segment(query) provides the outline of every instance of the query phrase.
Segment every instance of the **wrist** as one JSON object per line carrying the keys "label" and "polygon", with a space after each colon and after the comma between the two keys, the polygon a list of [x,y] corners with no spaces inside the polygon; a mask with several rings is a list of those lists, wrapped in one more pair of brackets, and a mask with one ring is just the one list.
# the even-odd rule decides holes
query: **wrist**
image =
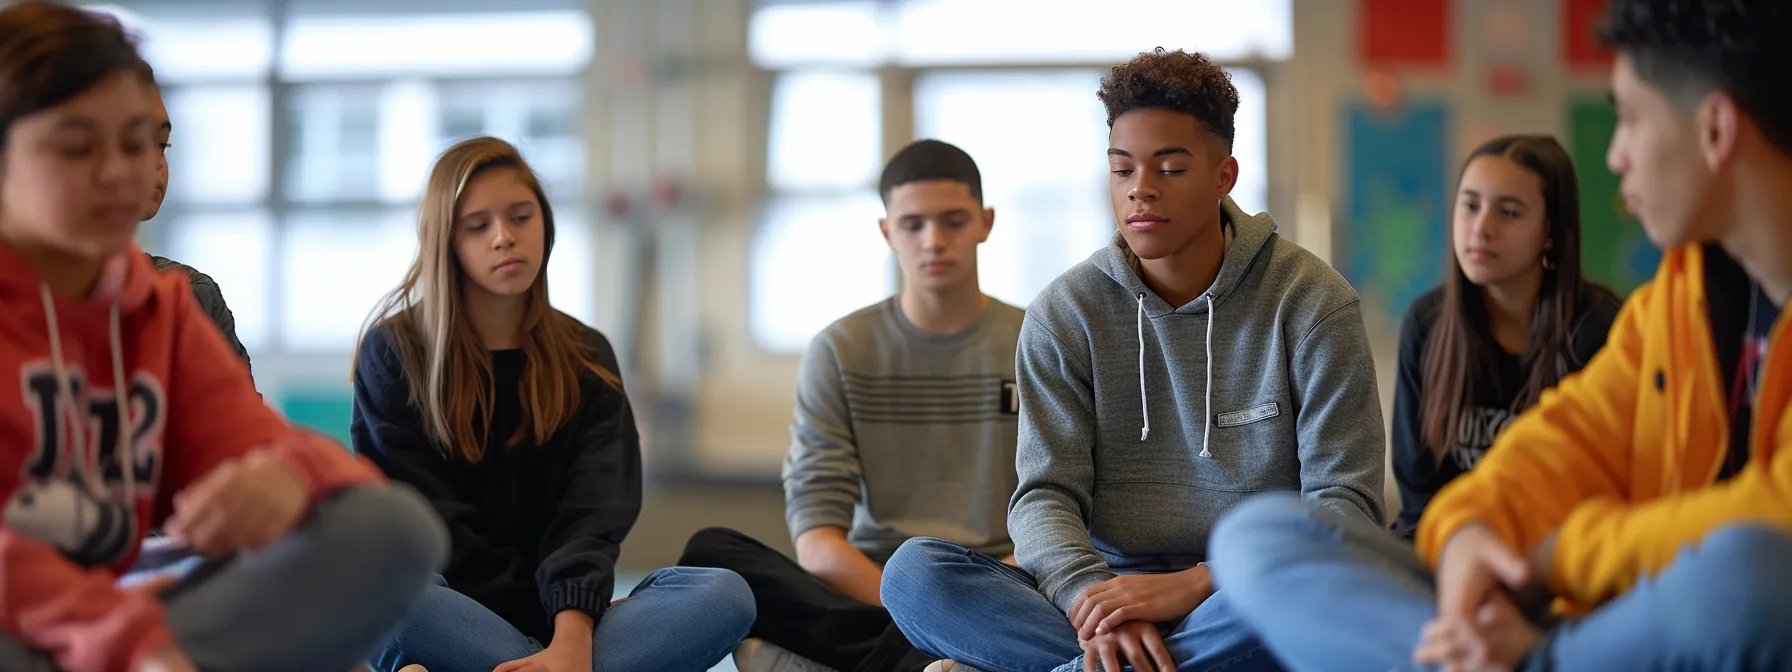
{"label": "wrist", "polygon": [[590,615],[575,609],[567,609],[557,613],[554,619],[554,633],[548,646],[564,649],[569,647],[578,650],[590,650],[594,636],[595,620]]}

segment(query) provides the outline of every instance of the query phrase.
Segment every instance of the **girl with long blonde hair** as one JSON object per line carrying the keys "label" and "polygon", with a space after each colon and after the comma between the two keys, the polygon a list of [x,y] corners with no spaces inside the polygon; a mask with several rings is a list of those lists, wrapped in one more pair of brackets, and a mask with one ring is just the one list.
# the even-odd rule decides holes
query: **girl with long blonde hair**
{"label": "girl with long blonde hair", "polygon": [[373,313],[355,359],[352,443],[393,478],[421,491],[449,526],[451,560],[382,656],[383,670],[419,665],[435,672],[476,672],[706,669],[734,649],[754,619],[754,604],[744,580],[727,570],[674,567],[650,574],[625,601],[612,603],[619,546],[636,521],[643,500],[639,437],[612,346],[603,335],[550,306],[546,268],[555,241],[554,215],[538,180],[514,147],[496,138],[476,138],[451,146],[435,164],[419,208],[419,251],[404,280]]}

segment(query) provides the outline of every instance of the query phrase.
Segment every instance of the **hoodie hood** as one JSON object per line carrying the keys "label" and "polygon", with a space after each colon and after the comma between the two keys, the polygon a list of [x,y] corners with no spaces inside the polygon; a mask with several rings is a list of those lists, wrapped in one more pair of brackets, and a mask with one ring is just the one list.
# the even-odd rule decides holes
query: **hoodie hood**
{"label": "hoodie hood", "polygon": [[1147,317],[1156,318],[1176,311],[1191,314],[1205,311],[1208,297],[1222,305],[1249,272],[1253,262],[1276,233],[1278,225],[1268,213],[1247,214],[1228,196],[1221,201],[1221,223],[1227,232],[1226,248],[1219,273],[1211,287],[1198,299],[1183,306],[1171,306],[1146,286],[1137,270],[1138,259],[1119,232],[1114,233],[1108,246],[1091,257],[1090,261],[1107,276],[1134,295],[1145,294],[1144,308]]}
{"label": "hoodie hood", "polygon": [[1174,312],[1189,314],[1209,313],[1204,342],[1206,357],[1207,397],[1204,410],[1208,426],[1204,426],[1200,456],[1210,458],[1212,454],[1209,445],[1212,418],[1213,336],[1218,309],[1249,272],[1254,262],[1275,233],[1278,225],[1268,213],[1247,214],[1228,196],[1221,200],[1221,221],[1226,245],[1219,272],[1210,288],[1196,299],[1183,306],[1172,306],[1146,286],[1139,274],[1139,261],[1120,232],[1114,234],[1108,247],[1092,256],[1091,262],[1106,275],[1133,296],[1137,304],[1136,327],[1142,422],[1139,441],[1147,441],[1150,434],[1150,407],[1145,370],[1151,364],[1147,361],[1145,337],[1146,320],[1159,318]]}
{"label": "hoodie hood", "polygon": [[[128,250],[117,255],[107,262],[92,294],[87,297],[56,297],[57,305],[65,311],[108,310],[115,303],[126,316],[142,310],[148,303],[155,290],[157,275],[148,256],[133,242]],[[0,301],[9,301],[39,296],[44,284],[43,278],[10,246],[0,243]]]}

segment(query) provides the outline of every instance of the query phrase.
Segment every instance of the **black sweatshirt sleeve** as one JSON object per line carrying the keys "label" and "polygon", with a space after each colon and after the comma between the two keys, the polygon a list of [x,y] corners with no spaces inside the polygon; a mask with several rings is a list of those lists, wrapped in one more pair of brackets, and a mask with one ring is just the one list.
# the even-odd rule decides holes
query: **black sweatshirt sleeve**
{"label": "black sweatshirt sleeve", "polygon": [[[582,379],[580,413],[573,421],[578,424],[564,491],[565,495],[542,537],[541,561],[536,574],[542,604],[549,618],[564,610],[577,610],[598,619],[608,607],[614,590],[615,570],[621,544],[638,518],[642,503],[642,469],[639,439],[631,405],[620,386],[614,387],[586,374]],[[618,372],[616,356],[607,339],[593,331],[587,331],[595,361],[613,373]]]}
{"label": "black sweatshirt sleeve", "polygon": [[1390,435],[1391,457],[1395,480],[1401,500],[1401,508],[1395,522],[1395,530],[1402,537],[1411,539],[1415,533],[1420,516],[1437,489],[1436,480],[1438,461],[1425,442],[1422,424],[1422,398],[1423,360],[1430,302],[1422,298],[1413,303],[1404,317],[1399,342],[1394,411]]}
{"label": "black sweatshirt sleeve", "polygon": [[532,605],[533,588],[528,581],[528,565],[517,549],[490,544],[474,527],[475,506],[457,492],[448,459],[423,434],[420,416],[408,403],[408,385],[386,330],[376,327],[364,337],[355,365],[351,437],[355,451],[373,461],[391,479],[411,486],[428,500],[451,532],[451,555],[443,574],[450,587],[497,611],[508,612],[516,604]]}
{"label": "black sweatshirt sleeve", "polygon": [[218,327],[232,349],[243,361],[246,368],[252,368],[249,354],[236,333],[233,313],[229,309],[219,286],[213,278],[195,270],[189,269],[192,279],[192,288],[198,301],[205,309],[208,315]]}

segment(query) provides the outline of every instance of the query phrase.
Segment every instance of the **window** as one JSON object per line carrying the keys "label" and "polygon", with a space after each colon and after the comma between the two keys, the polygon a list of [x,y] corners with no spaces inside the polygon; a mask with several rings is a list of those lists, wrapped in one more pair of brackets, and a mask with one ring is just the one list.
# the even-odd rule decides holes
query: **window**
{"label": "window", "polygon": [[[189,264],[217,279],[236,317],[239,335],[256,357],[287,352],[347,353],[375,302],[398,283],[414,255],[417,201],[434,158],[453,141],[485,133],[516,143],[541,177],[557,207],[558,245],[547,273],[556,306],[583,320],[595,315],[592,227],[580,201],[586,161],[578,103],[579,75],[591,59],[594,33],[589,15],[571,2],[529,2],[526,9],[490,2],[403,3],[418,10],[369,9],[364,3],[332,0],[143,0],[91,6],[114,14],[140,34],[146,58],[155,66],[174,125],[169,156],[170,193],[156,222],[140,229],[145,248]],[[500,49],[467,48],[479,44],[505,45]]]}
{"label": "window", "polygon": [[516,144],[551,194],[575,193],[583,183],[585,175],[585,147],[580,126],[579,95],[575,84],[560,80],[512,81],[467,81],[443,85],[437,92],[435,149],[424,153],[433,155],[455,142],[479,135],[489,135],[506,139]]}
{"label": "window", "polygon": [[[816,2],[766,2],[753,10],[748,31],[750,57],[762,67],[774,69],[767,157],[768,198],[751,249],[748,293],[750,334],[763,348],[799,352],[812,335],[831,321],[894,291],[897,280],[885,243],[858,223],[873,221],[881,211],[874,189],[889,136],[937,137],[965,148],[982,168],[986,203],[997,209],[996,227],[979,252],[982,285],[987,294],[1023,306],[1056,276],[1107,243],[1115,228],[1107,197],[1105,113],[1095,95],[1105,68],[1135,56],[1143,45],[1198,49],[1221,61],[1286,59],[1292,52],[1291,0],[1138,0],[1120,12],[1091,0],[824,0]],[[1241,174],[1231,196],[1248,212],[1265,210],[1267,202],[1266,86],[1258,72],[1230,67],[1241,101],[1233,144]],[[882,119],[885,92],[906,96],[913,106],[912,127]],[[889,88],[907,77],[882,78],[888,64],[915,73],[907,92]],[[845,261],[822,270],[819,259],[836,254]]]}
{"label": "window", "polygon": [[977,161],[984,181],[984,203],[996,210],[996,226],[980,250],[980,278],[985,292],[1005,302],[1023,306],[1058,274],[1103,245],[1114,228],[1105,190],[1105,112],[1093,94],[1101,76],[1098,70],[1015,72],[959,71],[929,73],[918,78],[915,87],[915,135],[937,138],[961,147]]}
{"label": "window", "polygon": [[270,161],[269,135],[270,105],[266,88],[245,85],[203,86],[166,85],[163,96],[173,125],[168,158],[170,171],[168,199],[173,202],[245,204],[256,203],[267,197]]}
{"label": "window", "polygon": [[408,208],[379,211],[307,210],[293,213],[285,220],[278,255],[282,343],[292,350],[333,352],[353,349],[362,325],[381,297],[398,285],[417,251],[415,210]]}
{"label": "window", "polygon": [[870,72],[795,72],[781,74],[774,87],[768,143],[768,181],[774,190],[845,188],[865,185],[875,180],[881,166],[879,81]]}
{"label": "window", "polygon": [[[917,137],[934,137],[960,146],[977,160],[984,181],[985,203],[997,210],[996,227],[980,252],[980,276],[985,292],[1006,302],[1024,306],[1057,275],[1106,244],[1116,229],[1106,190],[1106,112],[1095,95],[1102,74],[1099,70],[953,71],[923,73],[915,82],[915,128]],[[1252,213],[1265,208],[1267,180],[1263,83],[1253,71],[1231,69],[1242,100],[1236,119],[1234,153],[1240,164],[1240,179],[1232,195],[1242,208]]]}
{"label": "window", "polygon": [[381,94],[384,87],[377,85],[295,87],[290,98],[288,144],[284,153],[288,164],[286,190],[290,197],[298,201],[321,202],[336,200],[370,200],[378,197],[380,192]]}
{"label": "window", "polygon": [[176,219],[166,226],[166,254],[207,274],[217,282],[233,315],[239,340],[253,353],[258,353],[271,345],[271,279],[266,271],[271,266],[273,250],[272,220],[263,210],[239,210],[235,211],[190,214]]}
{"label": "window", "polygon": [[1293,53],[1292,0],[1132,0],[1121,10],[1095,0],[893,0],[874,2],[860,0],[773,4],[755,10],[749,26],[750,54],[764,67],[779,68],[829,63],[865,67],[888,63],[919,67],[939,65],[1104,63],[1121,61],[1154,46],[1200,50],[1219,60],[1286,59]]}
{"label": "window", "polygon": [[840,317],[895,293],[896,281],[890,253],[876,225],[883,212],[881,200],[873,189],[836,195],[775,198],[766,205],[760,230],[754,236],[749,254],[761,263],[752,263],[749,280],[749,329],[757,344],[774,351],[802,352],[816,333]]}
{"label": "window", "polygon": [[401,74],[458,77],[515,73],[575,75],[591,60],[594,32],[588,13],[576,10],[421,14],[355,14],[297,15],[291,18],[280,58],[280,76],[298,80]]}
{"label": "window", "polygon": [[865,71],[801,71],[781,74],[774,84],[768,144],[767,179],[774,192],[764,208],[750,248],[751,268],[748,281],[749,331],[759,345],[777,351],[801,351],[813,336],[837,318],[894,292],[894,277],[887,248],[876,226],[883,209],[874,185],[881,167],[881,101],[877,76]]}

